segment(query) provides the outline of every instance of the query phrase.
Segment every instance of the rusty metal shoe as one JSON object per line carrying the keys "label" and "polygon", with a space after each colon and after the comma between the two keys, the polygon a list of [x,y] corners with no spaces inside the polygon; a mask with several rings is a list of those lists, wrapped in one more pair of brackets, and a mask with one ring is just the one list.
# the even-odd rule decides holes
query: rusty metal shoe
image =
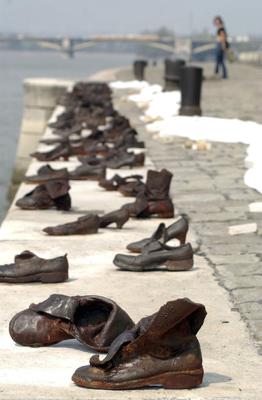
{"label": "rusty metal shoe", "polygon": [[165,266],[168,271],[187,271],[193,267],[193,250],[191,244],[188,244],[176,247],[167,246],[159,241],[155,240],[144,247],[141,254],[137,256],[118,254],[114,258],[113,262],[119,269],[137,272],[149,271],[158,269],[160,267]]}
{"label": "rusty metal shoe", "polygon": [[83,344],[96,351],[102,352],[106,352],[114,339],[124,331],[133,327],[134,323],[125,311],[118,306],[114,301],[104,297],[98,296],[67,296],[59,294],[53,294],[46,300],[38,304],[31,304],[29,308],[15,315],[10,322],[9,327],[9,331],[12,338],[15,342],[21,345],[34,347],[47,346],[58,343],[64,340],[72,339],[76,339]]}
{"label": "rusty metal shoe", "polygon": [[124,167],[128,167],[130,168],[142,166],[144,165],[145,158],[145,154],[144,153],[136,154],[132,152],[122,151],[107,159],[105,160],[104,165],[109,168],[114,169],[118,169]]}
{"label": "rusty metal shoe", "polygon": [[136,132],[132,129],[128,129],[123,136],[118,139],[115,143],[115,148],[118,149],[141,148],[145,148],[145,144],[143,141],[139,142],[136,137],[137,133],[133,133]]}
{"label": "rusty metal shoe", "polygon": [[43,302],[36,305],[32,304],[28,309],[21,312],[14,316],[9,325],[9,332],[14,341],[21,345],[34,347],[47,346],[69,339],[76,339],[90,348],[97,351],[105,352],[117,336],[127,329],[130,329],[134,324],[126,312],[122,309],[112,300],[98,296],[67,296],[58,294],[54,294]]}
{"label": "rusty metal shoe", "polygon": [[116,174],[110,179],[101,179],[99,182],[99,186],[104,187],[107,191],[111,191],[120,190],[121,187],[125,187],[129,185],[130,184],[136,185],[137,184],[143,184],[142,179],[142,175],[132,175],[124,177],[119,176],[121,175]]}
{"label": "rusty metal shoe", "polygon": [[58,160],[62,158],[66,161],[68,161],[68,159],[72,154],[71,148],[69,144],[67,143],[62,143],[57,146],[53,149],[49,151],[45,152],[40,152],[38,151],[31,154],[31,156],[35,158],[39,161],[53,161]]}
{"label": "rusty metal shoe", "polygon": [[148,317],[142,318],[134,328],[121,334],[112,344],[106,357],[101,362],[98,356],[91,356],[90,365],[78,368],[71,378],[77,385],[88,388],[108,390],[115,390],[136,389],[146,387],[162,387],[166,389],[189,389],[201,385],[204,373],[202,363],[202,358],[200,345],[196,336],[204,321],[206,314],[205,307],[201,304],[195,303],[186,298],[168,302],[160,308],[158,312]]}
{"label": "rusty metal shoe", "polygon": [[160,240],[164,243],[166,243],[170,240],[175,239],[179,240],[181,245],[186,243],[186,237],[188,230],[188,219],[183,214],[177,221],[170,225],[171,226],[166,227],[164,223],[161,223],[151,237],[143,239],[139,241],[133,242],[127,245],[128,250],[134,253],[141,253],[144,247],[154,240]]}
{"label": "rusty metal shoe", "polygon": [[68,278],[68,263],[66,255],[64,256],[51,259],[44,259],[39,257],[33,253],[29,251],[25,251],[20,254],[16,256],[13,264],[9,264],[0,266],[0,282],[7,283],[26,283],[31,282],[54,283],[65,282]]}
{"label": "rusty metal shoe", "polygon": [[97,233],[100,226],[100,218],[96,214],[91,214],[78,218],[77,221],[51,227],[47,227],[42,230],[49,235],[56,236],[79,235],[88,234],[92,234]]}
{"label": "rusty metal shoe", "polygon": [[38,184],[45,183],[52,180],[68,180],[69,178],[69,174],[67,168],[58,169],[58,170],[54,169],[48,164],[39,168],[36,175],[30,176],[25,176],[25,182],[27,183],[31,183]]}
{"label": "rusty metal shoe", "polygon": [[83,164],[75,168],[75,170],[69,173],[69,178],[72,180],[100,180],[104,178],[106,173],[106,169],[104,166],[100,165],[88,165]]}
{"label": "rusty metal shoe", "polygon": [[119,210],[114,211],[106,214],[100,217],[99,216],[100,224],[100,228],[104,228],[112,224],[113,223],[115,223],[118,229],[121,229],[125,223],[129,220],[129,214],[127,210],[123,209],[119,209]]}
{"label": "rusty metal shoe", "polygon": [[17,200],[16,205],[21,208],[26,210],[49,209],[55,207],[60,210],[68,211],[71,207],[71,199],[69,193],[70,187],[67,180],[54,180],[37,186],[34,190],[28,193],[22,198]]}
{"label": "rusty metal shoe", "polygon": [[118,189],[118,190],[123,196],[128,197],[136,197],[139,193],[144,192],[145,188],[145,183],[140,180],[136,180],[138,181],[132,181],[124,183],[126,184],[121,184]]}
{"label": "rusty metal shoe", "polygon": [[126,204],[122,207],[128,210],[130,217],[141,218],[148,218],[152,216],[159,218],[174,218],[174,206],[172,200],[169,198],[161,200],[151,200],[147,198],[142,190],[137,196],[135,202]]}

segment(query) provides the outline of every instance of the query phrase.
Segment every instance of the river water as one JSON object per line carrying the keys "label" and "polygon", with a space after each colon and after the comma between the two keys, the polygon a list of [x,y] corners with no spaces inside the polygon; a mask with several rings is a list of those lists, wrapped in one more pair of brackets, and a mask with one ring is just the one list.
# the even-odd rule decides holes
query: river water
{"label": "river water", "polygon": [[34,77],[44,77],[63,78],[79,80],[91,75],[100,70],[130,65],[134,59],[134,55],[130,54],[78,53],[73,59],[69,59],[59,53],[47,52],[34,52],[8,51],[0,50],[0,86],[1,90],[0,99],[0,222],[3,217],[7,206],[6,195],[15,159],[17,141],[19,135],[23,106],[23,92],[22,83],[25,78]]}

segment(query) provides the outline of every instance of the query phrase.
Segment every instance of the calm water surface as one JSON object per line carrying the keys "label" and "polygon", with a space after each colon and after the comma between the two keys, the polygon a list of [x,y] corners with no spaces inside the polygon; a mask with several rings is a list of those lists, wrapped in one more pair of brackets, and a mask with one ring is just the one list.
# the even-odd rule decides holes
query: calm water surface
{"label": "calm water surface", "polygon": [[25,78],[34,77],[44,77],[63,78],[79,80],[84,78],[100,70],[129,65],[133,60],[135,56],[128,54],[78,53],[74,59],[65,58],[61,53],[40,52],[0,51],[0,86],[1,90],[0,99],[0,222],[3,217],[7,206],[6,201],[6,194],[15,158],[17,141],[19,134],[22,115],[23,99],[23,94],[22,83]]}

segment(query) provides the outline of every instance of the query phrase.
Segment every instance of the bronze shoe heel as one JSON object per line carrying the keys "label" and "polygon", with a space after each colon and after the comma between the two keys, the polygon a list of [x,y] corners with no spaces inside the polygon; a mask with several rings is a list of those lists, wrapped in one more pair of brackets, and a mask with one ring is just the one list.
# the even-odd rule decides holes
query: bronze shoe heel
{"label": "bronze shoe heel", "polygon": [[193,260],[193,256],[192,258],[184,260],[169,260],[165,263],[167,270],[172,271],[184,271],[189,270],[193,267],[194,263]]}
{"label": "bronze shoe heel", "polygon": [[135,161],[133,165],[131,166],[130,164],[130,168],[135,167],[137,167],[144,166],[145,158],[145,154],[143,153],[139,153],[141,154],[137,154],[135,157]]}
{"label": "bronze shoe heel", "polygon": [[113,223],[115,223],[118,229],[121,229],[125,223],[129,220],[129,214],[128,210],[124,209],[121,209],[114,211],[107,214],[101,217],[100,218],[100,228],[104,228]]}
{"label": "bronze shoe heel", "polygon": [[196,387],[202,384],[203,378],[204,373],[203,368],[200,368],[196,370],[192,370],[178,373],[174,372],[166,373],[159,377],[159,381],[162,385],[163,388],[168,389],[188,389]]}
{"label": "bronze shoe heel", "polygon": [[180,245],[184,245],[186,242],[186,240],[187,232],[184,232],[177,234],[174,238],[178,240],[180,243]]}
{"label": "bronze shoe heel", "polygon": [[58,283],[63,282],[67,280],[68,280],[68,273],[64,272],[65,273],[51,272],[49,273],[45,273],[41,274],[40,279],[41,282],[44,283]]}

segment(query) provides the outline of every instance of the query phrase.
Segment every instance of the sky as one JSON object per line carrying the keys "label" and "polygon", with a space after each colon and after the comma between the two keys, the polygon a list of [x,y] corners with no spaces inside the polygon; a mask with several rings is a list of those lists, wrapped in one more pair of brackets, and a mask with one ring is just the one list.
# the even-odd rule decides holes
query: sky
{"label": "sky", "polygon": [[243,35],[247,34],[262,35],[262,0],[212,0],[76,0],[0,0],[0,32],[7,33],[17,33],[41,35],[84,36],[99,34],[107,34],[114,33],[118,34],[139,33],[146,29],[156,29],[165,25],[176,33],[181,35],[204,30],[213,31],[212,20],[214,15],[223,15],[229,34],[234,35]]}

